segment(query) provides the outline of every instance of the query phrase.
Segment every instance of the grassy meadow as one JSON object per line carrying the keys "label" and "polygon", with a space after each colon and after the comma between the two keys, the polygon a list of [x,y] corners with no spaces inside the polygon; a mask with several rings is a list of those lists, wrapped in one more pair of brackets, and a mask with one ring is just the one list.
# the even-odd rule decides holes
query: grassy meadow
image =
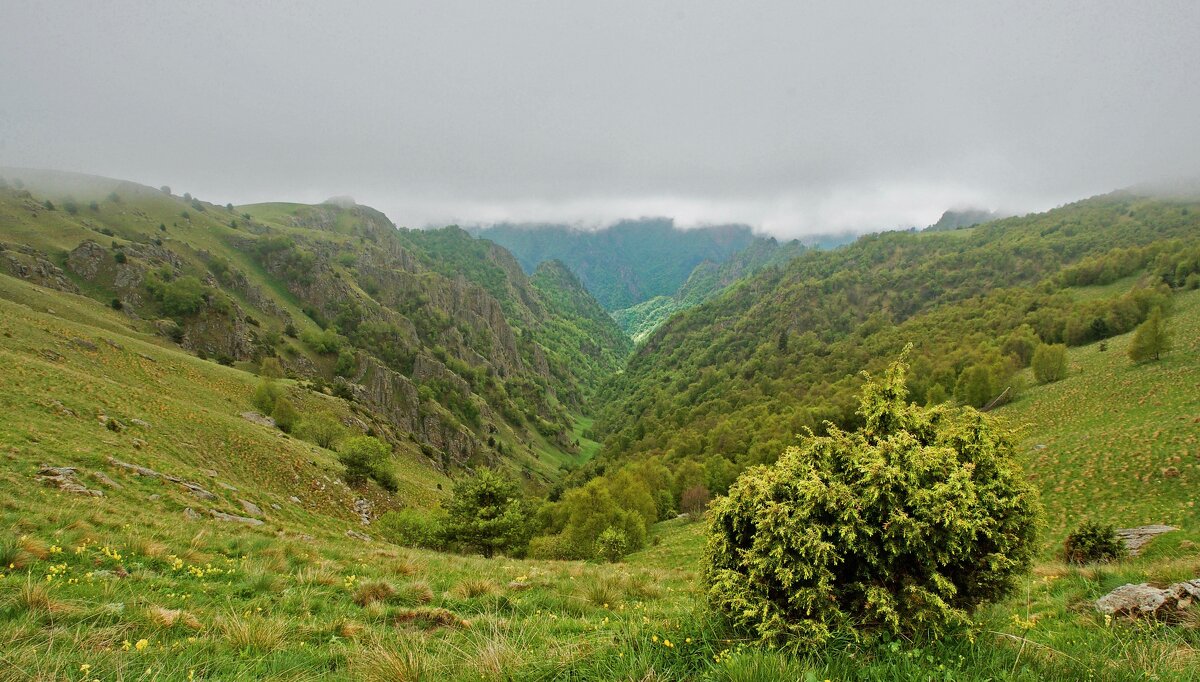
{"label": "grassy meadow", "polygon": [[[1108,622],[1091,608],[1091,601],[1127,581],[1165,583],[1200,575],[1194,492],[1200,428],[1199,293],[1178,295],[1172,322],[1177,346],[1162,362],[1133,367],[1123,353],[1129,338],[1071,350],[1068,379],[1032,389],[997,415],[1017,428],[1027,469],[1042,490],[1048,521],[1043,559],[1014,596],[979,613],[973,628],[945,641],[846,642],[806,657],[760,649],[707,615],[698,573],[704,540],[704,523],[680,519],[656,525],[652,545],[619,564],[476,558],[415,550],[349,536],[346,531],[371,534],[352,512],[357,493],[340,482],[335,454],[243,419],[258,377],[184,354],[129,326],[129,320],[88,299],[0,277],[0,411],[0,680],[849,680],[1185,680],[1199,677],[1200,617],[1172,625]],[[1085,516],[1124,525],[1164,522],[1184,527],[1155,541],[1141,557],[1106,566],[1068,567],[1054,558],[1061,536]],[[403,498],[434,504],[449,483],[411,452],[397,463]],[[78,482],[104,496],[78,495],[42,485],[36,475],[40,465],[78,467]],[[179,484],[113,466],[108,456],[202,485],[216,499],[200,499]],[[208,510],[244,515],[243,499],[261,508],[262,526],[216,520]],[[314,393],[296,390],[300,409],[340,409]],[[101,416],[124,423],[121,431],[106,429]]]}

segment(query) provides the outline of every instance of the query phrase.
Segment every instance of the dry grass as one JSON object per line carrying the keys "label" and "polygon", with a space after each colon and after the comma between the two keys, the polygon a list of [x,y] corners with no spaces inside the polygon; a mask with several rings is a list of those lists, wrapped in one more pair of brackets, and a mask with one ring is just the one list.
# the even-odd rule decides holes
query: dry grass
{"label": "dry grass", "polygon": [[397,604],[410,606],[426,604],[430,603],[434,597],[433,589],[424,581],[413,581],[404,584],[397,590],[395,595],[391,601]]}
{"label": "dry grass", "polygon": [[219,630],[229,645],[236,650],[246,650],[269,651],[277,647],[283,642],[286,628],[285,623],[270,618],[257,616],[244,616],[230,612],[219,620]]}
{"label": "dry grass", "polygon": [[196,616],[186,611],[175,609],[169,609],[159,606],[151,606],[146,609],[146,616],[149,621],[162,628],[171,628],[178,624],[190,629],[201,629],[202,625]]}
{"label": "dry grass", "polygon": [[494,579],[469,579],[461,581],[450,590],[450,594],[455,597],[461,599],[469,599],[484,596],[488,596],[501,593],[501,587]]}
{"label": "dry grass", "polygon": [[438,679],[434,657],[420,643],[405,639],[395,642],[375,644],[367,648],[352,662],[351,667],[367,682],[419,682]]}
{"label": "dry grass", "polygon": [[390,583],[383,581],[371,581],[360,584],[354,591],[353,599],[354,603],[364,607],[377,602],[384,602],[388,600],[396,594],[396,590]]}
{"label": "dry grass", "polygon": [[336,584],[340,581],[339,575],[331,568],[324,564],[305,567],[296,572],[296,582],[303,585],[315,585],[330,586]]}

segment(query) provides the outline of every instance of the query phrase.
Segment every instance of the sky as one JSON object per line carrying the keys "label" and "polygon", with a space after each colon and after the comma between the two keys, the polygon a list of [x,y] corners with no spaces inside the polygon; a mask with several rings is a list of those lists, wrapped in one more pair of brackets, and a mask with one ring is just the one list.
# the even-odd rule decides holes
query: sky
{"label": "sky", "polygon": [[340,194],[380,209],[403,226],[533,221],[601,226],[626,217],[663,216],[685,225],[744,223],[780,237],[933,223],[946,208],[969,206],[1024,213],[1138,183],[1200,179],[1200,3],[1193,0],[1128,2],[919,2],[509,1],[205,2],[0,0],[0,165],[72,170],[160,185],[221,204],[279,200],[315,202]]}

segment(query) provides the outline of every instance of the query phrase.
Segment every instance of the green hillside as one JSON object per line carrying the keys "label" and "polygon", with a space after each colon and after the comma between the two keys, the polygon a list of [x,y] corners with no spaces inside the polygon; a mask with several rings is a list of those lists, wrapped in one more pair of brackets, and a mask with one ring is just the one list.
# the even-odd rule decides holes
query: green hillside
{"label": "green hillside", "polygon": [[[531,486],[546,486],[561,476],[562,467],[582,462],[573,427],[598,383],[621,366],[628,346],[611,320],[583,306],[577,291],[558,292],[551,281],[536,289],[507,252],[454,229],[428,232],[398,230],[381,212],[341,200],[319,205],[275,204],[224,206],[116,180],[25,169],[3,169],[0,196],[0,240],[5,243],[0,272],[93,299],[120,312],[128,325],[218,363],[254,371],[266,357],[278,360],[286,374],[318,392],[346,398],[386,421],[394,445],[415,444],[431,465],[443,472],[489,464],[529,473]],[[595,337],[585,349],[579,339],[586,334]]]}
{"label": "green hillside", "polygon": [[[1200,284],[1196,245],[1200,232],[1200,203],[1116,193],[1075,203],[1046,213],[997,221],[965,231],[873,234],[837,251],[807,253],[782,268],[768,269],[739,283],[719,298],[675,316],[641,345],[622,374],[604,392],[595,430],[605,441],[604,456],[615,462],[657,455],[671,462],[700,461],[714,469],[740,468],[772,460],[806,427],[822,433],[826,420],[849,428],[858,425],[856,397],[862,369],[879,370],[909,342],[916,344],[909,390],[922,402],[958,401],[980,407],[1020,392],[1019,374],[1039,342],[1081,345],[1130,330],[1171,293]],[[1099,296],[1074,290],[1076,284],[1110,284],[1139,273],[1145,274]]]}

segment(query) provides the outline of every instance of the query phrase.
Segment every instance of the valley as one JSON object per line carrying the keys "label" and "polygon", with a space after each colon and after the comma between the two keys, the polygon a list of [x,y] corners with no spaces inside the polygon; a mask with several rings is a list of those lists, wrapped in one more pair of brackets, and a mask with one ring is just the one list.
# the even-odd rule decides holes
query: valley
{"label": "valley", "polygon": [[[1105,619],[1091,603],[1123,583],[1168,583],[1200,576],[1200,519],[1192,499],[1200,470],[1200,202],[1124,191],[960,230],[871,234],[834,251],[751,238],[716,262],[696,262],[644,312],[644,327],[620,326],[567,262],[525,263],[501,246],[456,228],[409,230],[354,202],[228,206],[118,180],[9,168],[0,170],[0,411],[0,679],[693,680],[857,679],[1192,680],[1199,637],[1194,610],[1173,623]],[[805,652],[771,648],[720,621],[705,605],[705,507],[751,469],[772,465],[790,444],[861,425],[862,369],[878,376],[910,343],[908,399],[920,405],[981,407],[1012,436],[1014,457],[1045,509],[1033,566],[1006,598],[975,610],[970,623],[948,638],[873,636]],[[463,487],[486,469],[513,481],[516,492],[495,503],[523,508],[518,538],[485,560],[466,537],[440,534]],[[1086,519],[1119,526],[1176,525],[1138,556],[1104,564],[1063,564],[1062,540]],[[1133,337],[1155,309],[1165,310],[1172,343],[1158,361],[1132,362]],[[1042,382],[1031,365],[1035,350],[1063,343],[1065,377]],[[357,478],[346,452],[362,438],[381,443],[385,454]]]}

